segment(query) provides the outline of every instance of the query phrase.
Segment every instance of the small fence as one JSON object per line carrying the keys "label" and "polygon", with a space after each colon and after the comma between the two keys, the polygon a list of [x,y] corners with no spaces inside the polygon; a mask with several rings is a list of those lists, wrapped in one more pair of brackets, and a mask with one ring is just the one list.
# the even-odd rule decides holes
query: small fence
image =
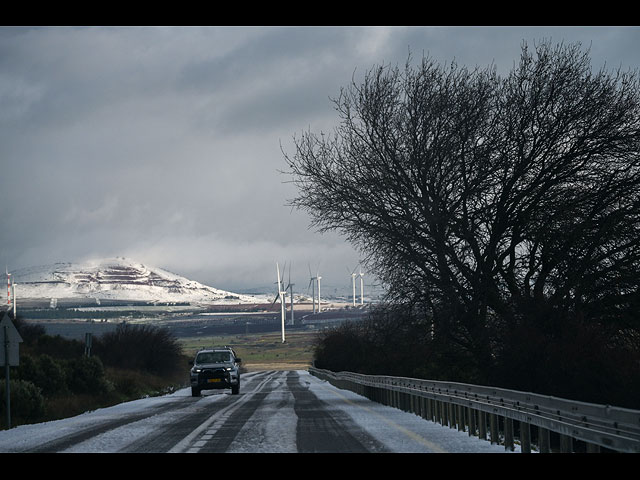
{"label": "small fence", "polygon": [[506,450],[514,450],[517,441],[523,454],[537,451],[541,453],[604,452],[640,453],[640,411],[616,407],[572,401],[554,397],[497,388],[458,383],[385,376],[366,375],[347,372],[336,373],[311,367],[309,373],[340,388],[347,389],[377,402],[413,413],[427,419],[497,444],[503,444]]}

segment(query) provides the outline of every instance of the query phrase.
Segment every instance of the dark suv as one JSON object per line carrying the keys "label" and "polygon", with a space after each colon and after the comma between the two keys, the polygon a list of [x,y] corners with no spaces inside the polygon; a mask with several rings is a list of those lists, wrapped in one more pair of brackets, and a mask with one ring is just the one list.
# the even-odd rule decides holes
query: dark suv
{"label": "dark suv", "polygon": [[230,388],[234,395],[239,393],[240,383],[240,370],[239,365],[241,361],[230,347],[223,347],[221,348],[203,349],[197,353],[194,361],[189,363],[192,365],[190,373],[192,396],[200,396],[202,390],[215,389],[223,389]]}

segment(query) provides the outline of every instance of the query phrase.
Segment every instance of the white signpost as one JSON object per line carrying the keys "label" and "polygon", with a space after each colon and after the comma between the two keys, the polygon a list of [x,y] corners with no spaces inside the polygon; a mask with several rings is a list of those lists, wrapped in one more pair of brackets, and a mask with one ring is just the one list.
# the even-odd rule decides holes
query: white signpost
{"label": "white signpost", "polygon": [[0,366],[5,366],[6,394],[6,404],[7,428],[11,428],[10,403],[10,366],[19,366],[19,345],[23,340],[6,312],[5,312],[0,324],[0,334],[2,342],[0,344]]}

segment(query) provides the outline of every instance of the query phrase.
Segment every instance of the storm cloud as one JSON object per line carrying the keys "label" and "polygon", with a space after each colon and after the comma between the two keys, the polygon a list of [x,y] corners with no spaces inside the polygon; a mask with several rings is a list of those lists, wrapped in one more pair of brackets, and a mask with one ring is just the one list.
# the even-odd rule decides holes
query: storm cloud
{"label": "storm cloud", "polygon": [[285,167],[282,150],[293,152],[292,138],[302,130],[330,131],[338,121],[331,100],[356,77],[378,64],[404,64],[410,51],[414,59],[426,54],[439,61],[482,66],[494,63],[500,72],[507,72],[517,60],[522,43],[549,38],[555,41],[580,42],[591,51],[594,68],[638,68],[639,27],[552,28],[464,27],[56,27],[1,27],[0,32],[0,216],[3,226],[0,238],[0,259],[10,270],[42,264],[102,257],[122,256],[167,269],[218,288],[243,291],[269,286],[275,281],[275,262],[293,262],[292,279],[304,290],[308,282],[308,267],[319,267],[328,290],[348,288],[350,281],[345,268],[357,265],[360,256],[336,234],[320,234],[309,229],[309,216],[285,206],[296,193],[280,170]]}

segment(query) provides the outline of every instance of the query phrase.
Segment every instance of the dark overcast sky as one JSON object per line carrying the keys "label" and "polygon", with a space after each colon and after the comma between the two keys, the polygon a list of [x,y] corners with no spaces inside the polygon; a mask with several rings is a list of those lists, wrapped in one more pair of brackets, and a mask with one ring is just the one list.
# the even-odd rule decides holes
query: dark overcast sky
{"label": "dark overcast sky", "polygon": [[637,69],[640,65],[640,28],[636,27],[208,27],[131,27],[45,28],[0,27],[0,220],[0,260],[12,269],[63,261],[81,261],[88,258],[122,256],[170,270],[215,287],[239,290],[272,284],[275,279],[275,262],[293,262],[293,280],[305,290],[308,283],[308,264],[319,265],[326,288],[344,288],[351,284],[345,267],[357,264],[359,255],[337,235],[321,235],[308,229],[309,217],[284,206],[295,193],[279,170],[285,167],[281,147],[292,153],[292,138],[303,130],[329,131],[338,120],[330,100],[358,74],[382,63],[404,65],[409,49],[416,58],[424,52],[436,60],[483,67],[493,63],[505,74],[517,61],[523,40],[530,44],[544,38],[559,42],[579,42],[590,50],[594,70],[604,66]]}

